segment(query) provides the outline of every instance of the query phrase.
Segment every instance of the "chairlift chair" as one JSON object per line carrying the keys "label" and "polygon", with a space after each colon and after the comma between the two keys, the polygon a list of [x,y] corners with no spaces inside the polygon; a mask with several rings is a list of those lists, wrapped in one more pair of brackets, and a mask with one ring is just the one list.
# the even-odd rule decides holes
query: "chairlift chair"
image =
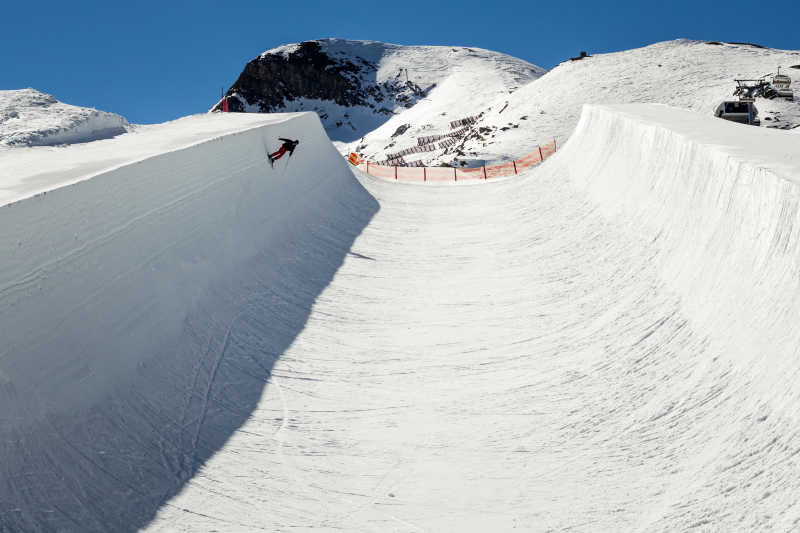
{"label": "chairlift chair", "polygon": [[792,89],[790,88],[791,84],[791,79],[788,75],[780,73],[780,67],[778,67],[778,72],[772,76],[772,85],[776,92],[776,96],[790,100],[794,100],[794,94]]}

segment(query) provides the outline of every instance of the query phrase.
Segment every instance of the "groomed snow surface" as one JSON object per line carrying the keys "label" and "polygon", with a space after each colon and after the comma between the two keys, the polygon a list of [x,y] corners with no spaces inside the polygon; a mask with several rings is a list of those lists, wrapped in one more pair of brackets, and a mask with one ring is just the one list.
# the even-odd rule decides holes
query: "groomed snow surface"
{"label": "groomed snow surface", "polygon": [[[104,171],[94,177],[0,208],[0,330],[0,531],[473,531],[790,531],[800,527],[800,425],[796,414],[799,336],[800,137],[792,133],[746,127],[664,105],[586,106],[572,138],[554,157],[517,178],[472,184],[394,184],[351,173],[311,113],[266,117],[254,124],[234,115],[219,119],[227,133]],[[263,153],[278,136],[303,138],[294,158],[265,166]],[[134,144],[171,135],[165,129],[144,134]]]}

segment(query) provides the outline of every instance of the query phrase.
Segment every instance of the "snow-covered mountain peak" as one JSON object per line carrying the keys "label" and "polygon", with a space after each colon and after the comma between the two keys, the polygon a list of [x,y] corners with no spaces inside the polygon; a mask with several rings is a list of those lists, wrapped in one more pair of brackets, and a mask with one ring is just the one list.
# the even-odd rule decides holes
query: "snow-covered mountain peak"
{"label": "snow-covered mountain peak", "polygon": [[6,105],[20,106],[24,105],[32,107],[42,107],[57,104],[58,100],[53,96],[36,90],[30,87],[23,89],[6,91],[2,91]]}
{"label": "snow-covered mountain peak", "polygon": [[543,74],[544,69],[504,54],[476,48],[437,46],[405,46],[372,41],[359,41],[339,39],[323,39],[285,45],[266,51],[248,63],[228,93],[230,110],[254,112],[313,111],[318,113],[331,139],[341,142],[353,142],[384,124],[394,132],[403,122],[396,119],[411,109],[425,108],[431,114],[440,108],[449,115],[448,121],[463,117],[453,115],[453,102],[471,100],[474,106],[488,103],[500,94],[507,94]]}
{"label": "snow-covered mountain peak", "polygon": [[70,105],[61,102],[51,95],[43,93],[32,88],[16,90],[0,90],[0,145],[13,146],[51,145],[84,142],[111,137],[127,131],[129,124],[122,116],[93,109]]}
{"label": "snow-covered mountain peak", "polygon": [[506,159],[523,153],[535,146],[557,138],[560,144],[570,136],[585,104],[660,103],[712,116],[715,108],[721,101],[736,99],[732,94],[736,78],[752,79],[776,72],[778,67],[791,78],[796,97],[794,101],[758,98],[756,104],[760,112],[763,127],[786,129],[800,127],[800,51],[772,49],[746,43],[723,43],[678,39],[624,51],[592,55],[580,60],[567,60],[512,94],[499,97],[486,108],[480,118],[458,144],[448,148],[451,157],[466,161]]}
{"label": "snow-covered mountain peak", "polygon": [[[780,69],[792,79],[795,91],[800,90],[800,52],[771,49],[748,43],[726,43],[678,39],[620,52],[596,54],[564,61],[549,72],[506,54],[468,47],[404,46],[371,41],[325,39],[284,45],[266,52],[249,63],[229,93],[233,110],[263,112],[309,110],[318,112],[330,137],[342,152],[355,151],[373,161],[394,165],[429,165],[448,164],[473,166],[517,157],[555,138],[561,143],[569,137],[578,120],[583,104],[661,103],[710,115],[722,100],[731,100],[736,78],[755,79]],[[779,99],[756,101],[764,126],[786,129],[800,125],[800,98],[790,101]]]}

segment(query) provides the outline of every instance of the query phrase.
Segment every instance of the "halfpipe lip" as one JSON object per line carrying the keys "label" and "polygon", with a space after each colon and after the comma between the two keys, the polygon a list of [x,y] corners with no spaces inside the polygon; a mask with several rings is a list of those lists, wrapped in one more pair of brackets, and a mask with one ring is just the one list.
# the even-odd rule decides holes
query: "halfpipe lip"
{"label": "halfpipe lip", "polygon": [[[583,104],[579,128],[586,118],[588,110],[597,109],[621,116],[626,119],[648,127],[660,127],[684,138],[699,146],[707,146],[739,162],[768,170],[780,178],[793,183],[800,183],[796,176],[800,176],[800,138],[791,130],[783,130],[772,128],[758,128],[716,119],[712,115],[675,107],[665,104],[639,103],[637,104]],[[570,143],[569,139],[563,149],[567,148]]]}
{"label": "halfpipe lip", "polygon": [[[86,143],[63,146],[49,146],[1,149],[0,156],[0,207],[5,207],[54,190],[97,177],[102,174],[127,166],[136,164],[156,156],[183,150],[220,139],[224,136],[238,134],[269,125],[284,123],[309,112],[275,114],[213,113],[192,115],[161,124],[140,126],[128,133],[109,139],[104,139]],[[175,140],[168,146],[157,143],[168,134]]]}

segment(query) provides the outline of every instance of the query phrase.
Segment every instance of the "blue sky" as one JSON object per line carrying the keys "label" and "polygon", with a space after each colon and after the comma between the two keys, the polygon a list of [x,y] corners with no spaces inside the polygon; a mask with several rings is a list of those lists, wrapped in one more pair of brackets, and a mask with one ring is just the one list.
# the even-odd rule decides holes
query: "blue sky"
{"label": "blue sky", "polygon": [[66,102],[120,113],[134,123],[153,123],[207,110],[218,98],[221,87],[231,86],[247,61],[265,50],[285,43],[327,37],[377,40],[402,44],[458,45],[481,47],[507,53],[548,68],[584,49],[592,53],[623,50],[674,38],[753,42],[776,48],[800,49],[800,1],[763,3],[753,10],[752,3],[735,0],[723,2],[684,1],[550,2],[413,1],[399,2],[328,2],[306,1],[262,2],[242,0],[228,3],[199,0],[193,2],[143,1],[136,2],[98,1],[53,2],[46,0],[31,4],[24,2],[5,3],[0,11],[0,89],[31,87],[47,92]]}

